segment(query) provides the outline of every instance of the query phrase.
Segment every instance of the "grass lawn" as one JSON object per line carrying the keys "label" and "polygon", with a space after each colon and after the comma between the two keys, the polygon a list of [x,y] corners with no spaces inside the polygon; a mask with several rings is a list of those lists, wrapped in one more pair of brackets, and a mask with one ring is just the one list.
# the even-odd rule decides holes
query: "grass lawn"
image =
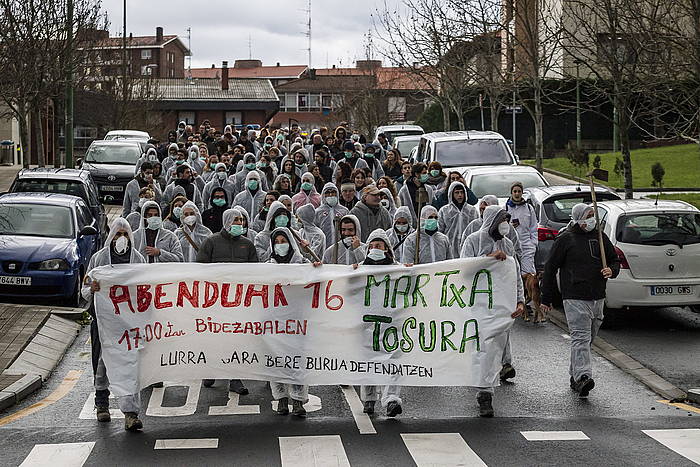
{"label": "grass lawn", "polygon": [[[687,202],[691,204],[700,209],[700,193],[662,193],[659,197],[659,199],[675,200],[679,200]],[[650,194],[645,197],[651,199],[655,199],[657,194]]]}
{"label": "grass lawn", "polygon": [[[631,151],[632,159],[633,182],[634,188],[652,188],[651,166],[659,161],[665,169],[664,186],[668,188],[678,187],[683,188],[700,188],[700,152],[696,144],[688,144],[648,149],[640,149]],[[613,172],[616,156],[621,158],[621,154],[605,153],[599,155],[602,161],[601,168],[609,171],[609,181],[607,185],[614,187],[623,187],[625,182]],[[585,176],[586,170],[580,171],[570,164],[567,158],[562,157],[551,159],[543,159],[544,167],[577,176]],[[591,166],[596,154],[591,153],[589,158]],[[523,163],[534,165],[534,160],[527,160]]]}

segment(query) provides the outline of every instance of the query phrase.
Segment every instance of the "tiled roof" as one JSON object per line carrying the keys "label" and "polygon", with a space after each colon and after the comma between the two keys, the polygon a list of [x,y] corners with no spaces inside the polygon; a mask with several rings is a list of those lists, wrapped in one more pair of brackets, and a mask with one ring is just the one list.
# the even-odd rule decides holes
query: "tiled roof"
{"label": "tiled roof", "polygon": [[[290,79],[297,78],[307,69],[307,65],[286,65],[282,66],[264,66],[252,68],[229,68],[229,78],[257,78],[280,79],[286,78]],[[221,76],[221,68],[195,68],[191,70],[193,78],[216,78]]]}
{"label": "tiled roof", "polygon": [[157,79],[161,100],[194,101],[215,101],[219,100],[232,101],[278,101],[278,97],[269,80],[265,79],[243,79],[235,78],[229,79],[229,90],[221,90],[221,80],[214,78],[200,78],[191,80],[179,78]]}
{"label": "tiled roof", "polygon": [[316,69],[316,76],[355,76],[372,75],[376,74],[377,80],[377,88],[388,90],[419,90],[428,87],[420,84],[421,78],[410,71],[399,67],[380,67],[370,71],[370,70],[354,68],[336,68]]}
{"label": "tiled roof", "polygon": [[[164,35],[162,42],[158,43],[156,40],[156,36],[132,36],[127,39],[127,48],[161,48],[165,45],[173,41],[174,41],[189,55],[190,52],[177,35]],[[122,37],[110,37],[108,38],[100,39],[93,47],[98,49],[103,48],[113,49],[122,47]]]}

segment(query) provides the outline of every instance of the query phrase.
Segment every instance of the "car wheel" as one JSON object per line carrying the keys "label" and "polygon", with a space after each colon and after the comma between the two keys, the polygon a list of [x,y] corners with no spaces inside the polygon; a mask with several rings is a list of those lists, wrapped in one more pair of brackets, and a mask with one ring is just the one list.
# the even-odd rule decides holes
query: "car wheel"
{"label": "car wheel", "polygon": [[606,329],[618,329],[622,328],[625,324],[625,318],[627,315],[627,311],[623,308],[608,308],[607,305],[604,309],[604,320],[601,326]]}
{"label": "car wheel", "polygon": [[66,306],[75,308],[79,308],[82,300],[81,291],[83,280],[83,274],[84,273],[80,272],[76,281],[72,294],[66,298],[65,303]]}

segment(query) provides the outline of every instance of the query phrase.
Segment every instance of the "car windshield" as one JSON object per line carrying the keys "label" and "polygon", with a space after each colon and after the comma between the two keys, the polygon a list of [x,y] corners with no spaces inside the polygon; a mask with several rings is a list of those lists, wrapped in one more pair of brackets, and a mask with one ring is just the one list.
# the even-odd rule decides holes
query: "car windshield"
{"label": "car windshield", "polygon": [[622,216],[618,221],[617,232],[616,236],[618,241],[626,243],[637,244],[660,245],[674,244],[679,246],[691,244],[700,243],[700,213],[663,213],[648,213]]}
{"label": "car windshield", "polygon": [[89,203],[88,197],[83,184],[77,181],[65,180],[39,179],[18,179],[11,192],[33,192],[56,193],[66,194],[80,197],[88,203]]}
{"label": "car windshield", "polygon": [[414,147],[418,146],[420,139],[413,140],[400,141],[396,144],[396,148],[401,154],[404,157],[408,156]]}
{"label": "car windshield", "polygon": [[116,164],[135,165],[141,154],[139,147],[133,144],[126,144],[122,145],[116,144],[111,144],[107,145],[94,145],[90,147],[85,157],[85,162],[112,164]]}
{"label": "car windshield", "polygon": [[109,141],[120,140],[135,140],[139,141],[148,139],[146,135],[130,134],[113,134],[105,136],[105,140]]}
{"label": "car windshield", "polygon": [[463,139],[447,141],[437,142],[435,146],[435,160],[439,162],[444,168],[480,165],[493,165],[512,164],[512,160],[504,142],[499,139]]}
{"label": "car windshield", "polygon": [[57,206],[45,204],[15,203],[0,204],[0,235],[16,235],[61,238],[70,238],[74,237],[73,219],[70,208],[63,206]]}
{"label": "car windshield", "polygon": [[424,131],[418,130],[398,130],[394,131],[383,131],[389,143],[393,142],[394,138],[402,136],[418,135],[422,135]]}
{"label": "car windshield", "polygon": [[[567,223],[572,219],[570,217],[573,206],[580,203],[591,203],[592,199],[589,191],[580,193],[570,194],[548,198],[543,202],[543,206],[545,213],[547,219],[553,222],[563,223]],[[596,193],[597,201],[620,199],[613,194],[604,192],[600,192]]]}
{"label": "car windshield", "polygon": [[470,187],[476,196],[480,198],[486,195],[495,195],[496,197],[503,198],[510,196],[510,189],[513,183],[517,181],[521,182],[525,188],[546,186],[545,182],[538,174],[528,173],[509,173],[500,172],[496,173],[491,173],[477,174],[472,177]]}

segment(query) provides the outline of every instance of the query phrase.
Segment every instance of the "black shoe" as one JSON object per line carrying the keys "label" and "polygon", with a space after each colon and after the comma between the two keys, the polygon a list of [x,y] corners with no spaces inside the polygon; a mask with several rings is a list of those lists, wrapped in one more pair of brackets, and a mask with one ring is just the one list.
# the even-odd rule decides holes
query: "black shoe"
{"label": "black shoe", "polygon": [[214,385],[215,379],[203,379],[202,382],[204,387],[210,388],[211,387]]}
{"label": "black shoe", "polygon": [[488,392],[479,392],[477,396],[477,401],[479,405],[479,416],[489,418],[494,416],[494,410],[492,404],[492,394]]}
{"label": "black shoe", "polygon": [[579,398],[587,398],[589,394],[590,390],[594,388],[595,384],[594,380],[587,375],[583,375],[575,384],[575,391],[578,392]]}
{"label": "black shoe", "polygon": [[303,402],[301,401],[296,400],[292,400],[292,406],[293,408],[292,415],[297,417],[304,418],[308,415],[303,405]]}
{"label": "black shoe", "polygon": [[387,414],[386,412],[387,417],[394,417],[402,413],[402,409],[401,405],[397,402],[393,401],[388,403],[387,408]]}
{"label": "black shoe", "polygon": [[125,430],[133,432],[141,430],[143,427],[143,425],[139,418],[137,413],[131,412],[127,412],[123,415],[125,415]]}
{"label": "black shoe", "polygon": [[500,371],[499,374],[501,381],[505,381],[508,379],[513,378],[516,376],[516,372],[514,368],[513,368],[511,364],[505,364]]}
{"label": "black shoe", "polygon": [[231,391],[235,392],[240,395],[248,395],[249,393],[248,389],[245,387],[241,380],[237,379],[231,379],[229,382],[229,391]]}
{"label": "black shoe", "polygon": [[277,414],[282,415],[289,415],[288,398],[285,397],[278,400],[277,408],[276,410]]}
{"label": "black shoe", "polygon": [[375,408],[375,401],[365,401],[364,404],[363,413],[370,415],[374,414]]}
{"label": "black shoe", "polygon": [[103,406],[99,407],[96,407],[96,415],[98,422],[110,422],[111,420],[111,415],[108,406]]}

